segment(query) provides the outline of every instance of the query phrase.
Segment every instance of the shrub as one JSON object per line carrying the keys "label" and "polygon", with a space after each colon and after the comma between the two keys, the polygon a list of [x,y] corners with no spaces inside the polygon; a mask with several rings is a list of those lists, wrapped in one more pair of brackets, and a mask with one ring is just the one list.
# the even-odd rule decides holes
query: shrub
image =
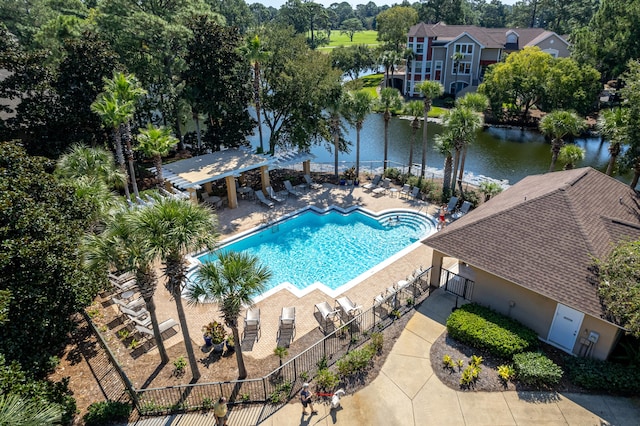
{"label": "shrub", "polygon": [[452,359],[450,355],[446,354],[444,354],[442,362],[443,362],[443,366],[446,370],[447,369],[453,370],[455,364],[453,359]]}
{"label": "shrub", "polygon": [[474,365],[472,364],[467,366],[463,372],[459,383],[463,386],[468,387],[472,385],[478,379],[481,369],[480,365]]}
{"label": "shrub", "polygon": [[339,375],[346,377],[354,375],[366,369],[369,365],[373,357],[375,351],[368,345],[365,347],[349,352],[341,359],[336,363]]}
{"label": "shrub", "polygon": [[464,200],[469,201],[474,209],[478,206],[480,200],[477,192],[470,190],[466,191],[464,191],[463,196]]}
{"label": "shrub", "polygon": [[114,421],[121,420],[126,421],[131,413],[131,406],[126,403],[114,401],[103,401],[101,402],[93,403],[88,407],[88,411],[83,418],[87,426],[100,425],[106,424]]}
{"label": "shrub", "polygon": [[592,359],[570,357],[566,362],[567,373],[572,382],[586,389],[594,391],[605,391],[620,394],[627,394],[636,395],[640,394],[640,369],[636,366],[625,366],[620,364]]}
{"label": "shrub", "polygon": [[484,349],[495,355],[509,359],[516,353],[537,348],[538,342],[536,333],[516,321],[482,306],[475,304],[465,304],[451,314],[447,320],[447,331],[452,338],[479,349]]}
{"label": "shrub", "polygon": [[285,401],[289,395],[291,391],[292,387],[292,383],[289,381],[284,381],[277,385],[276,385],[275,389],[270,393],[268,399],[273,404],[277,404]]}
{"label": "shrub", "polygon": [[539,352],[525,352],[514,355],[513,359],[516,372],[517,379],[523,383],[543,387],[556,385],[562,377],[563,373],[562,369],[543,354]]}
{"label": "shrub", "polygon": [[175,360],[173,362],[174,367],[174,371],[173,374],[178,377],[182,376],[185,372],[185,368],[187,365],[187,361],[182,355]]}
{"label": "shrub", "polygon": [[392,180],[397,180],[399,177],[401,173],[399,169],[395,168],[387,168],[384,173],[384,177],[388,178]]}
{"label": "shrub", "polygon": [[384,338],[383,334],[378,332],[375,332],[371,334],[370,344],[375,353],[379,354],[382,350],[383,348]]}
{"label": "shrub", "polygon": [[318,371],[318,373],[315,379],[318,388],[328,391],[334,389],[338,385],[339,381],[338,375],[330,370],[325,368]]}
{"label": "shrub", "polygon": [[511,365],[500,365],[497,370],[498,372],[499,377],[505,382],[506,382],[513,379],[514,378],[516,373],[514,367]]}

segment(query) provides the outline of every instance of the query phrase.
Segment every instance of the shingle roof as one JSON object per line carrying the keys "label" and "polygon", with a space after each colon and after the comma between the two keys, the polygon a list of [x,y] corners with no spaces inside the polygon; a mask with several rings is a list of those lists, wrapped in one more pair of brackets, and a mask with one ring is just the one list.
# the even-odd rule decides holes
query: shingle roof
{"label": "shingle roof", "polygon": [[447,25],[443,23],[431,24],[427,24],[422,22],[409,28],[408,37],[437,37],[439,41],[452,40],[466,32],[477,40],[487,48],[505,48],[507,44],[506,41],[506,36],[509,31],[515,31],[518,35],[520,48],[535,44],[554,34],[541,28],[485,28],[472,25]]}
{"label": "shingle roof", "polygon": [[640,239],[640,197],[626,185],[590,167],[527,177],[494,198],[425,240],[425,244],[449,256],[457,258],[471,265],[593,316],[602,317],[602,311],[590,269],[592,257],[603,258],[609,253],[615,243],[623,239]]}

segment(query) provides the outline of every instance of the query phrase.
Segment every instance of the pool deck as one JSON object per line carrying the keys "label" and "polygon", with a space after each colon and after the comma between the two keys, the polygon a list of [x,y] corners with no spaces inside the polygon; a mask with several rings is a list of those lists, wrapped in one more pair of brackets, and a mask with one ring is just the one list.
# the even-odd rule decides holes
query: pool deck
{"label": "pool deck", "polygon": [[[303,191],[303,195],[297,199],[291,196],[271,210],[255,201],[239,200],[238,209],[223,209],[217,213],[221,240],[253,228],[263,223],[311,205],[321,208],[325,208],[333,205],[343,208],[359,206],[374,212],[395,208],[410,209],[433,215],[438,208],[423,201],[388,195],[375,196],[359,187],[346,187],[324,183],[322,189]],[[319,329],[319,323],[314,314],[314,304],[326,301],[333,307],[335,303],[334,298],[318,290],[314,290],[300,298],[284,288],[255,304],[261,311],[261,338],[252,345],[243,344],[244,354],[257,359],[262,359],[271,355],[278,342],[279,317],[282,307],[296,306],[296,330],[294,341],[303,337]],[[372,305],[374,297],[399,280],[404,279],[420,266],[429,267],[431,257],[431,249],[419,243],[416,248],[343,293],[356,303],[366,309]],[[203,304],[194,306],[184,306],[190,333],[196,347],[202,344],[200,330],[203,325],[214,320],[220,320],[220,316],[214,304]],[[169,318],[178,319],[175,305],[163,285],[159,285],[154,298],[159,322]],[[178,333],[164,341],[167,348],[182,342],[182,333]]]}

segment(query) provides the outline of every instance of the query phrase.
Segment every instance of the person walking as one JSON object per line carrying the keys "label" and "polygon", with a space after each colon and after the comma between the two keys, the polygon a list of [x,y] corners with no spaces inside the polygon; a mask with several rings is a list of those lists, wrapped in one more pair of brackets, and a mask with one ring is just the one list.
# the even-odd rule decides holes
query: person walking
{"label": "person walking", "polygon": [[213,408],[217,426],[228,426],[227,420],[228,416],[228,412],[227,401],[225,397],[220,397],[218,401],[214,404]]}
{"label": "person walking", "polygon": [[309,389],[309,383],[304,383],[300,392],[300,397],[303,408],[302,409],[302,415],[307,415],[306,408],[308,405],[311,411],[311,415],[316,414],[318,412],[314,409],[312,401],[312,395]]}
{"label": "person walking", "polygon": [[446,224],[446,220],[445,216],[447,212],[447,206],[443,203],[439,211],[439,218],[437,226],[437,230],[443,229]]}

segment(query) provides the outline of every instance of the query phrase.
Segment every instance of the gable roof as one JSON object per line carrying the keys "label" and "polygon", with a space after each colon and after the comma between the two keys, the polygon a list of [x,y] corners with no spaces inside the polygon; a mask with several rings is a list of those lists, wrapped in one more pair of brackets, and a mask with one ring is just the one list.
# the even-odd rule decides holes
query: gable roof
{"label": "gable roof", "polygon": [[545,30],[541,28],[485,28],[472,25],[447,25],[443,23],[429,24],[422,22],[411,27],[408,33],[408,37],[433,37],[440,41],[449,41],[454,39],[465,32],[475,39],[486,48],[499,48],[503,49],[507,47],[506,37],[509,32],[516,32],[518,36],[518,45],[521,49],[526,46],[533,46],[551,36],[556,35],[563,41],[568,44],[565,39],[553,32]]}
{"label": "gable roof", "polygon": [[425,244],[449,256],[457,258],[473,266],[581,311],[599,318],[603,315],[591,271],[592,257],[603,258],[611,251],[613,244],[623,239],[640,239],[640,197],[626,185],[594,169],[587,168],[529,176],[425,240]]}

